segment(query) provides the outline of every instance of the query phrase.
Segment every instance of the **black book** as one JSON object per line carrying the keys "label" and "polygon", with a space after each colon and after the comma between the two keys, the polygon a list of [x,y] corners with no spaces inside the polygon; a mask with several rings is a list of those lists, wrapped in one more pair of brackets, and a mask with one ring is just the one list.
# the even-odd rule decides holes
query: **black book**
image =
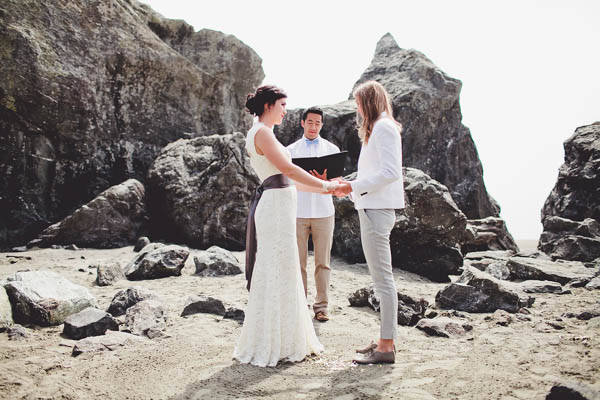
{"label": "black book", "polygon": [[310,157],[292,158],[292,162],[296,165],[309,172],[312,170],[316,170],[319,174],[323,174],[324,170],[327,169],[327,179],[339,177],[343,175],[345,162],[347,154],[346,150],[341,152],[319,157]]}

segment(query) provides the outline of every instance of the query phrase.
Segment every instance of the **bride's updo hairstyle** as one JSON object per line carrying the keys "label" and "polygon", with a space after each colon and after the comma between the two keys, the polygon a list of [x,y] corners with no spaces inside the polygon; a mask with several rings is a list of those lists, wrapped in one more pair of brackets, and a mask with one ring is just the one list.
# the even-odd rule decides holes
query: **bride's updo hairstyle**
{"label": "bride's updo hairstyle", "polygon": [[258,88],[255,93],[247,94],[246,109],[249,113],[256,116],[261,116],[263,113],[265,108],[265,104],[272,105],[279,99],[283,98],[287,98],[287,94],[282,89],[272,85],[265,85]]}

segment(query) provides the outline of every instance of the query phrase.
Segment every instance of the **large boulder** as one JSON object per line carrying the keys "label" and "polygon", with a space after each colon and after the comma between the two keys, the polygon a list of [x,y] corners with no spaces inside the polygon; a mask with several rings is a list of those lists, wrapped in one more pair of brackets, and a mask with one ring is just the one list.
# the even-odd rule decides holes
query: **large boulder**
{"label": "large boulder", "polygon": [[[393,266],[416,273],[438,282],[449,282],[449,274],[458,274],[463,262],[460,246],[465,234],[467,220],[464,214],[458,209],[446,187],[437,182],[421,171],[411,168],[404,168],[404,183],[407,207],[396,212],[396,222],[390,236]],[[336,218],[333,247],[333,252],[352,262],[364,262],[360,234],[360,225],[358,215],[351,201],[346,199],[335,199]]]}
{"label": "large boulder", "polygon": [[146,218],[145,193],[143,184],[135,179],[129,179],[121,184],[113,186],[101,193],[91,201],[76,210],[70,215],[59,222],[50,226],[40,233],[37,238],[29,242],[28,246],[48,247],[52,245],[65,245],[74,244],[81,247],[108,248],[121,247],[131,244],[136,240]]}
{"label": "large boulder", "polygon": [[470,267],[465,267],[464,272],[456,282],[452,283],[437,293],[436,298],[436,304],[439,308],[446,309],[450,309],[475,313],[488,312],[493,312],[499,309],[514,313],[518,311],[521,307],[532,305],[533,299],[520,292],[519,288],[510,282],[501,281],[486,273]]}
{"label": "large boulder", "polygon": [[45,227],[60,220],[107,188],[129,178],[144,179],[149,165],[166,144],[183,137],[193,137],[250,128],[252,120],[244,111],[246,95],[262,82],[264,75],[259,57],[254,51],[233,36],[210,30],[194,31],[193,27],[182,21],[169,20],[135,0],[70,1],[67,8],[61,2],[36,0],[3,1],[0,16],[0,177],[0,247],[8,247],[30,240]]}
{"label": "large boulder", "polygon": [[[375,80],[381,83],[391,95],[394,116],[403,126],[403,165],[419,169],[448,187],[452,197],[460,209],[470,220],[499,215],[499,207],[486,191],[483,179],[483,170],[469,129],[463,125],[459,99],[462,83],[458,80],[450,77],[418,51],[401,49],[390,34],[385,34],[378,43],[371,63],[354,86],[368,80]],[[321,135],[349,153],[346,173],[354,171],[356,167],[361,145],[356,133],[355,122],[356,107],[351,96],[349,101],[322,107],[326,114]],[[301,137],[300,121],[303,110],[290,110],[284,121],[277,129],[278,138],[286,145]]]}
{"label": "large boulder", "polygon": [[600,121],[593,124],[577,128],[574,134],[564,142],[565,162],[560,168],[558,178],[555,186],[546,200],[541,212],[544,231],[540,237],[538,248],[553,258],[558,258],[581,261],[590,261],[600,256]]}
{"label": "large boulder", "polygon": [[207,248],[214,245],[231,250],[241,250],[245,248],[246,224],[249,204],[256,188],[260,183],[250,165],[249,160],[244,148],[245,138],[241,133],[216,135],[188,140],[182,139],[168,145],[155,160],[148,173],[148,203],[155,231],[154,236],[178,243],[185,243],[194,248]]}
{"label": "large boulder", "polygon": [[241,265],[235,256],[230,252],[217,246],[213,246],[205,251],[200,252],[197,256],[194,256],[194,261],[196,269],[196,274],[202,276],[211,276],[234,275],[242,273]]}
{"label": "large boulder", "polygon": [[21,324],[33,324],[42,326],[61,325],[68,316],[91,306],[95,306],[96,300],[85,287],[75,284],[53,272],[41,270],[35,271],[17,272],[14,277],[5,287],[12,306],[14,322]]}
{"label": "large boulder", "polygon": [[150,244],[140,251],[136,257],[124,268],[124,273],[127,279],[132,280],[157,279],[172,276],[180,276],[181,272],[190,253],[188,248],[176,245],[160,245]]}

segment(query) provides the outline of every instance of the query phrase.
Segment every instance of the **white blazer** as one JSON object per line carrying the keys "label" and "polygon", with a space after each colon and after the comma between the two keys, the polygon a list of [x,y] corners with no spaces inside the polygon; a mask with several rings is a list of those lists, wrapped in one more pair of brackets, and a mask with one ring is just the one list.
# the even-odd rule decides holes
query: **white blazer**
{"label": "white blazer", "polygon": [[404,190],[402,170],[402,149],[401,136],[397,126],[392,119],[388,118],[384,111],[375,123],[368,144],[363,143],[358,162],[357,179],[350,182],[352,188],[351,199],[355,202],[355,209],[401,209],[405,207]]}

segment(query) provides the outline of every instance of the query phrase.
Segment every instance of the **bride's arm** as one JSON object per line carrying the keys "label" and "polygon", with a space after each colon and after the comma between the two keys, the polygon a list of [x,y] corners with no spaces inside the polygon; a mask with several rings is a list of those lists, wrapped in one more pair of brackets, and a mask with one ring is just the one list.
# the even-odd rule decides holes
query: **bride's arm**
{"label": "bride's arm", "polygon": [[292,163],[283,151],[284,147],[279,143],[272,132],[268,129],[263,127],[256,133],[254,141],[257,149],[283,174],[296,182],[312,192],[322,193],[336,189],[338,185],[337,183],[324,181],[313,176],[308,173],[301,168]]}

